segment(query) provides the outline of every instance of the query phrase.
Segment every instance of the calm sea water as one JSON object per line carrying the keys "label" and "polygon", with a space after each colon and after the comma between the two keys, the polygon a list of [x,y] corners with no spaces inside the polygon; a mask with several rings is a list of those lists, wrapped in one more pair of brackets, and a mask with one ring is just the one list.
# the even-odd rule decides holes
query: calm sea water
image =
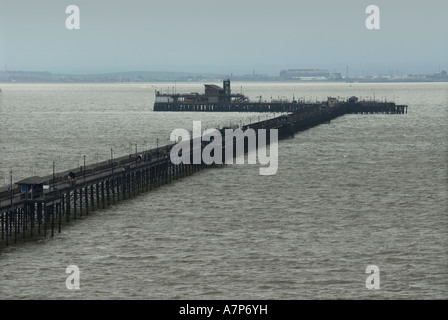
{"label": "calm sea water", "polygon": [[[259,176],[259,165],[233,165],[203,171],[102,211],[97,211],[86,219],[71,224],[53,238],[9,247],[0,254],[0,299],[448,299],[448,88],[446,83],[382,84],[311,83],[307,84],[279,83],[232,83],[232,90],[246,94],[252,99],[304,98],[310,100],[353,96],[392,100],[409,106],[408,115],[346,115],[326,124],[311,129],[279,143],[279,169],[275,176]],[[87,164],[110,158],[110,148],[119,156],[147,148],[168,143],[170,132],[177,127],[192,130],[192,120],[201,120],[203,129],[224,125],[246,123],[274,115],[227,113],[157,113],[152,111],[155,90],[183,92],[203,92],[203,85],[196,83],[137,83],[125,84],[2,84],[0,98],[0,187],[8,184],[10,168],[15,182],[30,175],[51,175],[54,160],[57,172],[81,165],[85,154]],[[65,283],[68,276],[65,271],[69,264],[80,268],[80,290],[68,290]],[[366,267],[373,264],[379,267],[380,289],[366,289]]]}

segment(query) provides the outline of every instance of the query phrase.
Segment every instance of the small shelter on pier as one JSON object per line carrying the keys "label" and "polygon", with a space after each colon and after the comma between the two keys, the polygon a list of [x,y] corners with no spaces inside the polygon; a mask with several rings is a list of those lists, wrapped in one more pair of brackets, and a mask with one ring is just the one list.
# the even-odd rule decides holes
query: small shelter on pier
{"label": "small shelter on pier", "polygon": [[349,98],[348,101],[350,103],[357,103],[359,99],[355,96],[353,96]]}
{"label": "small shelter on pier", "polygon": [[338,103],[339,102],[337,98],[333,97],[328,97],[327,102],[327,106],[331,106]]}
{"label": "small shelter on pier", "polygon": [[17,182],[21,191],[20,199],[35,199],[43,197],[45,188],[46,190],[50,186],[44,184],[47,180],[41,177],[37,176],[33,176]]}

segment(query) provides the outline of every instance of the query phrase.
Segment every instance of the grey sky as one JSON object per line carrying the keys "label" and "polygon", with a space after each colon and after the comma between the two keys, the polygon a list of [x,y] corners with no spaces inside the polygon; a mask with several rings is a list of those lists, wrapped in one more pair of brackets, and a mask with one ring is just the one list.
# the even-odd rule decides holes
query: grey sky
{"label": "grey sky", "polygon": [[[42,71],[84,73],[149,70],[250,73],[254,70],[258,73],[276,73],[285,68],[304,67],[324,67],[332,71],[345,72],[345,65],[367,72],[376,68],[392,71],[416,72],[426,68],[428,72],[434,72],[441,68],[448,69],[448,26],[446,16],[448,9],[448,0],[417,1],[413,0],[316,0],[312,1],[292,0],[184,0],[156,1],[130,0],[126,1],[80,0],[0,0],[0,69]],[[65,26],[66,15],[65,8],[72,3],[80,8],[80,30],[68,30]],[[380,8],[380,30],[369,30],[365,27],[366,7],[373,4]]]}

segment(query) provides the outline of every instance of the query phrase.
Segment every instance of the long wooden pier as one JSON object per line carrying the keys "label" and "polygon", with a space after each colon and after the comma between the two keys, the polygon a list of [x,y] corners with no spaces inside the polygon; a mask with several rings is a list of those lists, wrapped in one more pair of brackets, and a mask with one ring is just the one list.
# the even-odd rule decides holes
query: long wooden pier
{"label": "long wooden pier", "polygon": [[[203,162],[196,164],[173,164],[170,158],[170,151],[174,144],[157,148],[86,166],[82,166],[44,177],[34,176],[17,182],[10,188],[0,189],[0,252],[3,247],[21,240],[54,236],[55,232],[60,233],[63,225],[72,221],[84,218],[96,210],[102,209],[135,196],[194,173],[205,168],[213,167],[216,165],[207,165]],[[345,102],[331,105],[311,104],[297,106],[294,112],[267,120],[253,123],[240,127],[243,132],[250,128],[255,130],[260,129],[278,129],[278,139],[290,138],[296,133],[324,123],[328,123],[333,119],[346,114],[360,114],[379,113],[400,114],[407,113],[407,106],[398,106],[393,103],[366,103]],[[219,128],[223,144],[221,148],[225,148],[225,128]],[[239,141],[232,141],[234,149]],[[287,109],[276,108],[276,113]],[[245,139],[244,144],[246,152],[248,147]],[[194,150],[192,146],[190,159]],[[218,111],[216,110],[200,110],[204,111]]]}

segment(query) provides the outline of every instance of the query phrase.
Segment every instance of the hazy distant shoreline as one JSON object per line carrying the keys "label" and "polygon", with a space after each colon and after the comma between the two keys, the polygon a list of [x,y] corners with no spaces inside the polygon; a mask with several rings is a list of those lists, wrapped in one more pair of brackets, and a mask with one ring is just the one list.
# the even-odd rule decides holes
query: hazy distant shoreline
{"label": "hazy distant shoreline", "polygon": [[344,77],[339,74],[339,78],[325,78],[325,77],[309,79],[285,79],[284,77],[265,74],[248,74],[242,75],[211,73],[200,73],[147,71],[92,74],[56,74],[48,72],[24,71],[0,71],[0,83],[118,83],[149,82],[190,82],[221,81],[228,78],[233,81],[259,81],[311,83],[324,82],[322,83],[339,82],[382,83],[413,82],[448,82],[448,76],[446,71],[442,71],[438,73],[400,76],[386,75],[380,75],[365,77]]}

